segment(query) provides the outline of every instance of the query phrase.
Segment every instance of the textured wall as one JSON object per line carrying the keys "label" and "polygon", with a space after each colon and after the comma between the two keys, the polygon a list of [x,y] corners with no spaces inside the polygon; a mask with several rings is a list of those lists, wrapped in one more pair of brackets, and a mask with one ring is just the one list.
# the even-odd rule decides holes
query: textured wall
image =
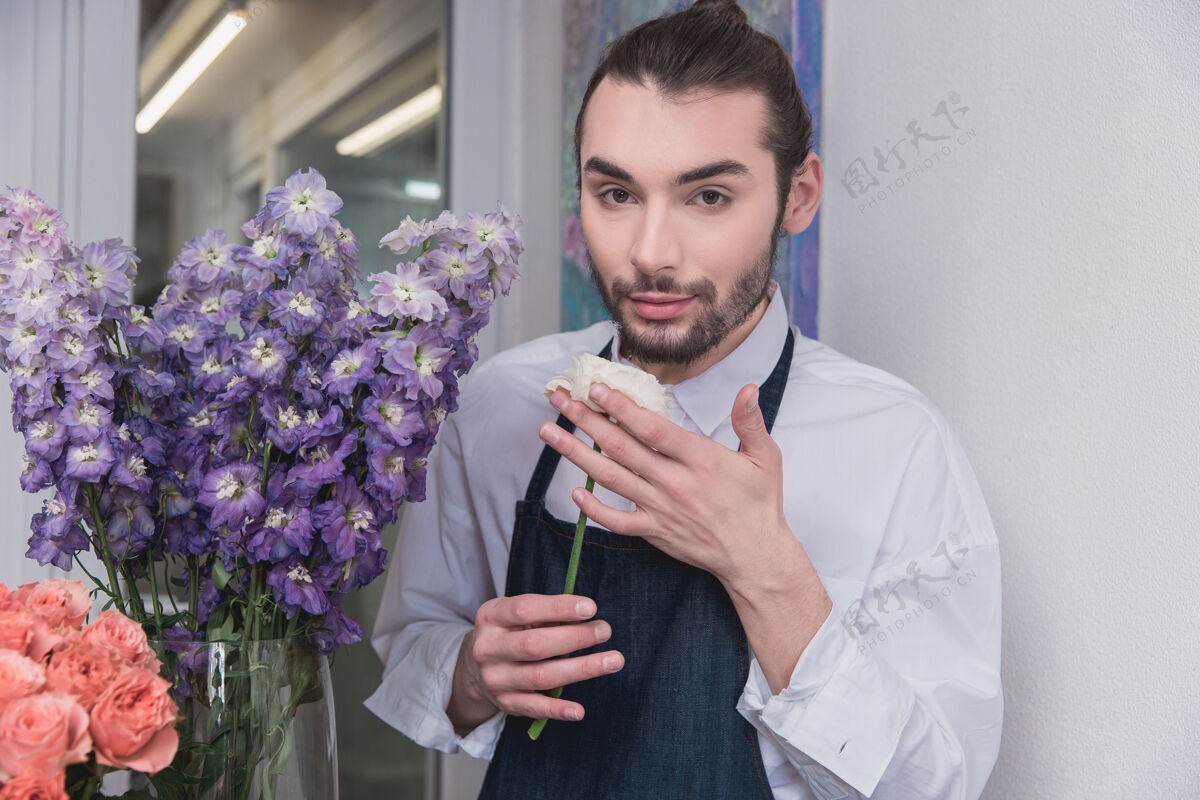
{"label": "textured wall", "polygon": [[[826,6],[824,159],[828,181],[823,209],[821,332],[830,345],[909,379],[941,406],[961,437],[989,500],[1004,552],[1006,723],[1004,746],[986,798],[1200,797],[1200,649],[1196,544],[1200,521],[1200,199],[1200,3],[1167,0],[1046,3],[1032,0],[964,6],[951,0],[895,0]],[[918,137],[924,158],[918,160],[907,127],[912,120],[938,142]]]}

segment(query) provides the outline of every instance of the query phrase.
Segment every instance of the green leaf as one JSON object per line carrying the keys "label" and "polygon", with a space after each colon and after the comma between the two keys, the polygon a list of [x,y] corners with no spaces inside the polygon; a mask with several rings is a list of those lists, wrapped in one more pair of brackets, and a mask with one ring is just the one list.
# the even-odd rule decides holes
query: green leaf
{"label": "green leaf", "polygon": [[224,590],[233,575],[225,568],[223,563],[219,558],[213,561],[212,572],[212,580],[215,587],[219,590]]}

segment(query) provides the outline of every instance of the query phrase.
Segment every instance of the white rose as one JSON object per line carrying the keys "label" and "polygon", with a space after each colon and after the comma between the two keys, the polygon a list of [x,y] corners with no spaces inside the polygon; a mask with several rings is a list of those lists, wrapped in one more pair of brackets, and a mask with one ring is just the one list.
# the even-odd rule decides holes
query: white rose
{"label": "white rose", "polygon": [[619,391],[640,406],[667,418],[669,411],[669,398],[665,389],[654,376],[635,367],[607,360],[592,354],[586,354],[579,357],[572,357],[576,367],[565,370],[565,375],[553,378],[546,385],[544,393],[547,398],[558,388],[566,389],[573,399],[580,400],[593,410],[603,413],[602,409],[597,406],[589,399],[588,394],[593,383],[602,383],[612,389]]}

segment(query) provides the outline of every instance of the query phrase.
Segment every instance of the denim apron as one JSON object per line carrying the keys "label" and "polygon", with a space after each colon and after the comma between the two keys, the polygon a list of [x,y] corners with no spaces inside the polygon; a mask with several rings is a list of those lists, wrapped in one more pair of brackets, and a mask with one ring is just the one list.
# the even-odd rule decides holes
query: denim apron
{"label": "denim apron", "polygon": [[[528,738],[529,719],[509,715],[486,775],[480,800],[638,800],[772,797],[759,749],[757,732],[735,709],[748,675],[750,655],[746,636],[728,594],[713,574],[671,558],[642,539],[587,526],[575,593],[596,600],[599,618],[611,624],[611,639],[574,655],[617,649],[626,656],[622,671],[566,686],[562,697],[581,703],[586,711],[582,722],[549,721],[536,742]],[[523,501],[517,504],[505,596],[529,593],[561,593],[576,525],[551,517],[543,501],[560,456],[548,446],[544,447]],[[760,388],[760,406],[770,432],[786,384],[794,342],[791,330],[771,377]],[[574,425],[560,415],[558,425],[571,432]],[[611,341],[599,355],[609,357]]]}

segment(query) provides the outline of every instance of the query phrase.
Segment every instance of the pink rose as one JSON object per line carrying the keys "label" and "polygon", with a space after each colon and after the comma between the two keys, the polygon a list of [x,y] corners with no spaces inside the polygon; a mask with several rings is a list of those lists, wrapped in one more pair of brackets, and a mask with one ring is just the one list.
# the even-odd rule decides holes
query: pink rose
{"label": "pink rose", "polygon": [[23,604],[26,609],[45,620],[53,628],[68,626],[74,628],[79,628],[90,610],[90,598],[83,584],[77,581],[57,578],[23,585],[13,594],[13,599]]}
{"label": "pink rose", "polygon": [[63,637],[53,632],[43,619],[28,611],[17,607],[0,611],[0,649],[12,650],[38,661],[43,660],[46,654],[63,641]]}
{"label": "pink rose", "polygon": [[8,777],[35,774],[47,776],[54,775],[66,765],[86,760],[92,743],[89,735],[87,713],[72,697],[58,693],[45,692],[15,699],[10,702],[0,714],[0,768]]}
{"label": "pink rose", "polygon": [[9,650],[0,650],[0,709],[16,698],[27,696],[40,691],[46,682],[46,674],[44,666],[15,651]]}
{"label": "pink rose", "polygon": [[46,682],[51,689],[75,696],[83,707],[90,711],[99,695],[128,667],[110,650],[85,641],[77,641],[54,653],[45,671]]}
{"label": "pink rose", "polygon": [[140,625],[118,611],[110,609],[100,613],[95,620],[82,630],[81,640],[111,651],[119,658],[137,667],[151,668],[157,672],[160,666],[157,656],[149,645],[146,634]]}
{"label": "pink rose", "polygon": [[52,776],[28,775],[15,778],[5,784],[0,789],[0,800],[71,800],[65,790],[65,773],[60,772]]}
{"label": "pink rose", "polygon": [[98,763],[152,774],[172,763],[180,740],[174,725],[177,719],[177,707],[169,692],[170,684],[160,676],[143,669],[132,669],[123,673],[100,695],[91,711],[90,724]]}

